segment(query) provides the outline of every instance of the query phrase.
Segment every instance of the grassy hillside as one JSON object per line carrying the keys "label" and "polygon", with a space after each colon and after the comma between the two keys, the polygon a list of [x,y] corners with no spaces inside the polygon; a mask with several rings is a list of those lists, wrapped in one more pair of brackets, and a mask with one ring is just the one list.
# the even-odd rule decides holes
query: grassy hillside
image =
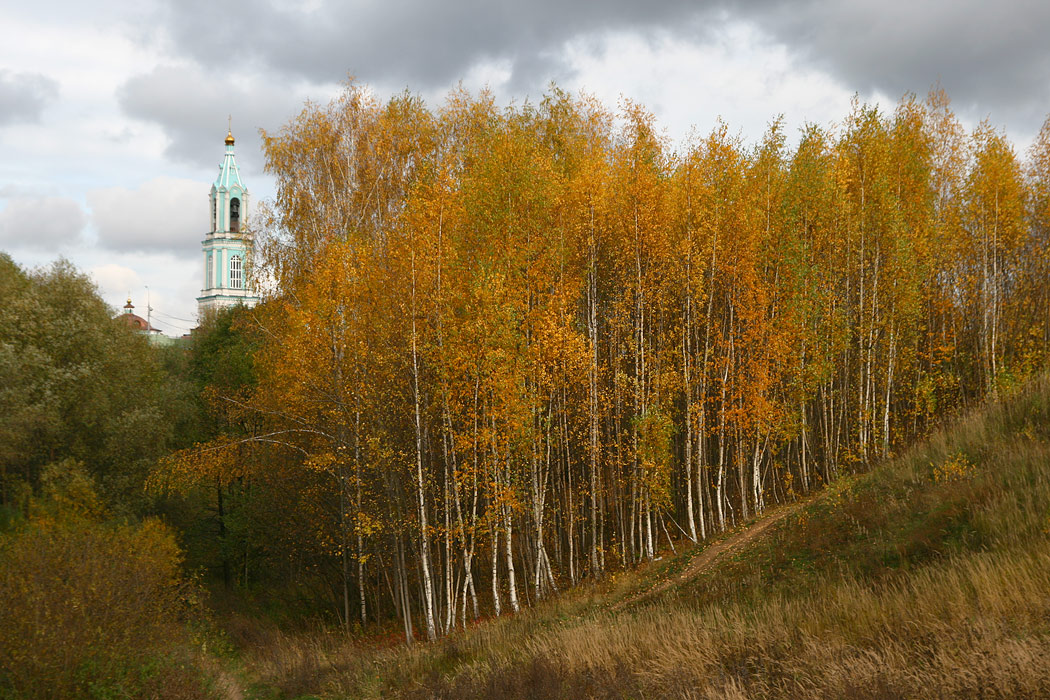
{"label": "grassy hillside", "polygon": [[651,697],[742,698],[1050,697],[1050,380],[1044,378],[955,422],[901,456],[863,475],[844,477],[761,533],[658,593],[632,603],[641,590],[659,588],[668,577],[678,578],[701,549],[578,591],[519,615],[493,621],[434,645],[406,649],[399,646],[351,645],[318,634],[296,637],[253,629],[246,663],[250,673],[285,696],[317,691],[331,697]]}

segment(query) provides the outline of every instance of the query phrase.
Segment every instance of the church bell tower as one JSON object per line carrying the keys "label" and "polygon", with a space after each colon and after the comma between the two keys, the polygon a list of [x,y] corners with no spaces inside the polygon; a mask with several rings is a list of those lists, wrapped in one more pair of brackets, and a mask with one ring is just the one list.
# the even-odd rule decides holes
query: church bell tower
{"label": "church bell tower", "polygon": [[234,155],[234,138],[230,129],[225,140],[225,156],[219,167],[219,174],[210,191],[210,229],[202,242],[204,261],[204,282],[198,302],[198,312],[201,319],[209,312],[239,304],[254,306],[259,300],[250,287],[246,274],[248,257],[251,251],[252,239],[245,226],[248,208],[249,194],[241,179]]}

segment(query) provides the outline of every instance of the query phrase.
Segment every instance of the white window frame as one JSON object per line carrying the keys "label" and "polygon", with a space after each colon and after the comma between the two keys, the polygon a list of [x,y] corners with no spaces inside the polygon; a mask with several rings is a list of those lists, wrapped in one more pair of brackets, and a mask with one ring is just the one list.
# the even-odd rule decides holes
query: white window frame
{"label": "white window frame", "polygon": [[243,288],[243,269],[242,260],[240,255],[233,255],[230,259],[229,273],[230,275],[230,287],[234,289],[239,289]]}

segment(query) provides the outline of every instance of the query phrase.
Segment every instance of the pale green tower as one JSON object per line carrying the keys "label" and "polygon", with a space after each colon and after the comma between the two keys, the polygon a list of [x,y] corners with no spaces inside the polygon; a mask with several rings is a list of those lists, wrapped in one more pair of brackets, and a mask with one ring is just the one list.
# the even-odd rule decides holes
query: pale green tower
{"label": "pale green tower", "polygon": [[254,306],[259,300],[250,286],[246,276],[248,258],[251,252],[252,240],[245,227],[248,210],[249,194],[240,177],[234,154],[234,138],[229,130],[225,140],[225,156],[219,168],[219,174],[210,191],[210,230],[202,242],[204,261],[204,282],[201,295],[198,299],[198,309],[201,319],[208,312],[239,304]]}

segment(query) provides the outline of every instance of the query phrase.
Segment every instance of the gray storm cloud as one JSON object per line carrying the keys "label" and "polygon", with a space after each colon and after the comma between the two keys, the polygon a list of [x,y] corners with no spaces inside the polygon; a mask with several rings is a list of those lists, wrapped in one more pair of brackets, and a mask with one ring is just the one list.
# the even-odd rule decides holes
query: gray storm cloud
{"label": "gray storm cloud", "polygon": [[792,3],[756,0],[750,2],[662,0],[641,3],[625,0],[505,2],[398,0],[387,2],[311,2],[231,0],[217,4],[200,0],[162,0],[158,22],[179,61],[130,78],[117,94],[123,111],[131,116],[161,125],[170,141],[165,155],[180,161],[207,164],[216,159],[212,136],[233,111],[240,154],[249,169],[260,169],[256,128],[276,129],[299,110],[310,86],[320,103],[331,97],[331,86],[352,74],[383,92],[404,89],[433,94],[466,77],[473,68],[494,64],[511,71],[503,91],[516,98],[542,93],[549,82],[572,83],[573,71],[565,49],[572,42],[601,46],[600,38],[620,31],[655,41],[668,37],[698,44],[729,41],[731,26],[745,24],[761,42],[785,47],[793,65],[827,74],[847,91],[895,99],[911,91],[921,96],[936,83],[947,89],[957,109],[974,122],[986,116],[1018,133],[1034,134],[1050,107],[1050,3],[1027,0],[998,4],[977,0],[906,1],[804,0]]}
{"label": "gray storm cloud", "polygon": [[[387,2],[320,2],[304,10],[281,3],[240,0],[215,4],[204,0],[170,1],[167,7],[167,24],[178,46],[208,66],[222,66],[235,54],[244,55],[273,70],[318,82],[343,80],[348,70],[368,82],[390,83],[415,90],[445,85],[458,79],[477,62],[507,59],[526,66],[541,52],[581,33],[628,27],[639,30],[664,26],[675,27],[696,14],[695,5],[674,0],[652,0],[646,3],[619,0],[615,2],[538,0],[534,2],[505,2],[398,0]],[[231,46],[230,36],[244,36],[246,40]]]}
{"label": "gray storm cloud", "polygon": [[58,97],[58,83],[47,76],[37,73],[17,73],[6,70],[0,70],[0,126],[17,123],[34,123],[40,120],[44,108]]}
{"label": "gray storm cloud", "polygon": [[836,76],[852,91],[878,90],[894,99],[909,91],[921,93],[938,81],[959,105],[977,105],[997,119],[1040,119],[1050,108],[1050,4],[1042,0],[1020,0],[998,3],[981,0],[943,0],[939,2],[916,2],[912,0],[889,0],[882,2],[836,2],[832,0],[811,0],[798,3],[755,2],[743,4],[738,13],[812,64]]}
{"label": "gray storm cloud", "polygon": [[[748,21],[806,62],[838,78],[850,91],[880,91],[894,99],[909,91],[922,93],[938,80],[960,104],[978,104],[991,111],[1045,112],[1050,94],[1050,3],[1040,0],[993,3],[982,0],[941,0],[937,2],[846,0],[805,0],[789,3],[759,0],[749,2],[661,0],[647,2],[538,0],[534,2],[395,0],[391,2],[315,2],[303,10],[295,3],[233,1],[216,4],[202,0],[169,0],[165,13],[173,39],[180,48],[207,66],[222,67],[235,55],[245,55],[265,70],[314,81],[339,81],[350,71],[364,80],[420,90],[452,83],[481,61],[510,61],[514,86],[543,86],[559,69],[548,57],[570,38],[611,30],[658,31],[702,41],[731,21]],[[231,35],[245,38],[231,44]]]}

